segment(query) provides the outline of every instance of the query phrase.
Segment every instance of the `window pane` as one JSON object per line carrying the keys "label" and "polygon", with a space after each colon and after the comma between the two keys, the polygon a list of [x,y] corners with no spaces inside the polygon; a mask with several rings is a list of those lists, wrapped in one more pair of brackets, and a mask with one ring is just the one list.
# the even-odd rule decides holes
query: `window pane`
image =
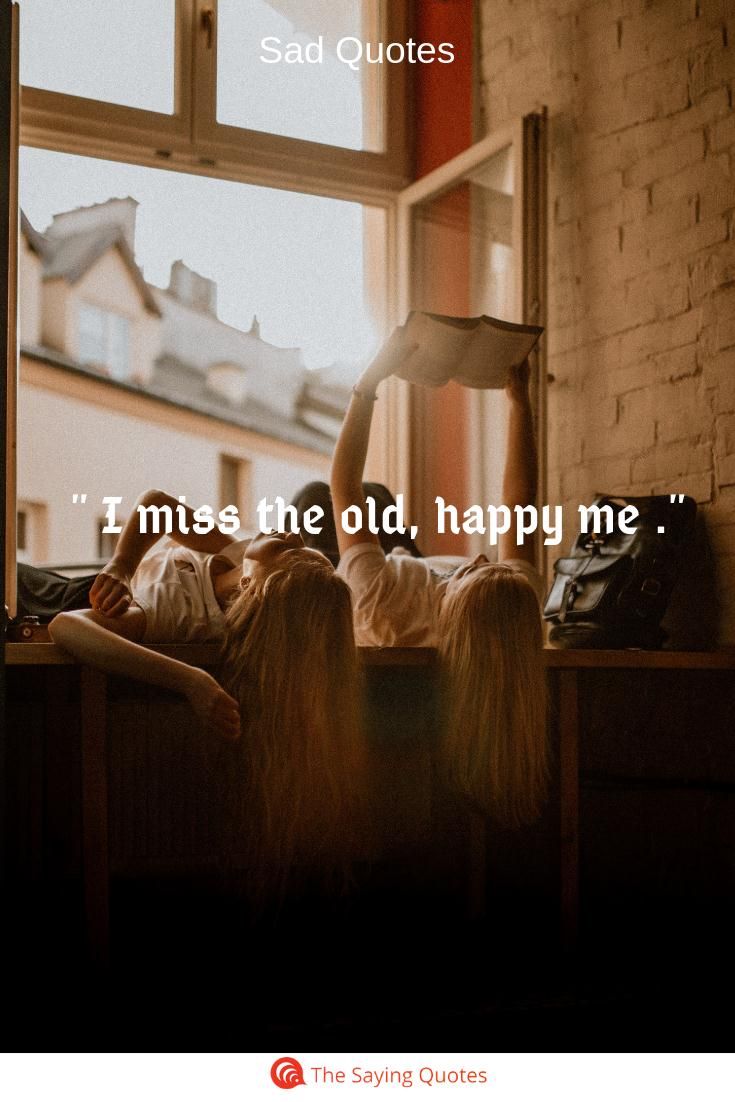
{"label": "window pane", "polygon": [[27,519],[28,515],[25,511],[19,509],[17,513],[17,550],[24,553],[28,548]]}
{"label": "window pane", "polygon": [[222,508],[232,504],[239,505],[240,493],[239,460],[222,455],[220,459],[220,504]]}
{"label": "window pane", "polygon": [[219,0],[217,106],[217,120],[222,123],[352,149],[382,150],[384,144],[381,120],[383,65],[355,61],[360,43],[380,43],[380,0],[344,0],[340,4],[319,0]]}
{"label": "window pane", "polygon": [[110,313],[109,321],[108,363],[112,374],[115,378],[123,379],[129,375],[129,323],[127,319]]}
{"label": "window pane", "polygon": [[[48,561],[58,564],[91,563],[100,551],[98,524],[104,496],[122,496],[118,516],[128,516],[140,491],[157,485],[196,506],[238,503],[243,530],[254,532],[256,503],[264,497],[291,500],[303,484],[323,476],[353,381],[380,337],[385,296],[385,211],[326,198],[26,148],[21,150],[20,196],[24,216],[20,255],[19,496],[25,501],[49,501]],[[88,496],[85,508],[71,501],[80,488]]]}
{"label": "window pane", "polygon": [[77,353],[80,363],[100,366],[108,369],[112,376],[119,379],[125,379],[129,374],[129,320],[112,312],[103,310],[86,304],[80,304],[78,311],[79,328]]}
{"label": "window pane", "polygon": [[416,205],[413,209],[413,269],[412,308],[447,314],[488,314],[516,322],[514,290],[515,282],[513,245],[513,160],[510,149],[504,149],[471,172],[466,179],[442,193]]}
{"label": "window pane", "polygon": [[21,19],[21,48],[20,71],[22,85],[168,114],[174,111],[174,54],[175,0],[65,0],[19,0]]}
{"label": "window pane", "polygon": [[[510,321],[519,321],[516,293],[518,258],[514,251],[514,218],[519,217],[514,195],[512,148],[500,151],[446,190],[412,207],[412,261],[411,307],[441,314],[468,316],[486,314]],[[469,503],[502,501],[502,473],[505,444],[507,403],[501,390],[463,392],[468,424],[466,465],[469,481]],[[478,536],[472,551],[488,551]]]}
{"label": "window pane", "polygon": [[80,304],[78,314],[79,327],[78,338],[78,354],[80,362],[102,364],[104,360],[105,344],[103,313],[94,307]]}

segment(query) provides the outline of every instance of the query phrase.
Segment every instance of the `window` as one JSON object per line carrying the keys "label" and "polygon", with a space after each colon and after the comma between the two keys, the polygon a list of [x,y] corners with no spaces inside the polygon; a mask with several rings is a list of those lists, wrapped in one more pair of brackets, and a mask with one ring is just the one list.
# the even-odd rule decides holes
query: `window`
{"label": "window", "polygon": [[[156,414],[156,432],[123,430],[107,408],[105,423],[80,420],[86,454],[109,456],[100,468],[86,460],[90,492],[136,494],[147,485],[170,487],[170,455],[185,455],[189,467],[180,476],[180,488],[191,502],[217,501],[220,455],[237,457],[243,444],[235,434],[248,422],[258,433],[264,396],[293,424],[268,461],[248,442],[255,498],[275,485],[286,496],[314,473],[295,456],[311,411],[297,412],[308,387],[292,388],[273,373],[267,396],[253,388],[261,360],[241,361],[225,346],[214,362],[187,362],[209,350],[208,329],[212,321],[234,329],[233,342],[249,334],[325,373],[313,401],[329,391],[338,373],[423,299],[400,277],[413,247],[413,280],[421,247],[405,212],[448,188],[484,190],[466,175],[509,143],[453,166],[453,181],[432,179],[421,194],[400,190],[410,179],[408,65],[365,65],[356,75],[335,56],[339,37],[405,42],[411,35],[408,0],[348,0],[339,6],[320,0],[164,0],[158,5],[121,5],[115,0],[69,0],[68,6],[89,16],[78,43],[76,85],[54,85],[51,64],[34,72],[32,55],[48,28],[32,25],[33,13],[52,0],[20,0],[27,13],[21,136],[26,143],[22,204],[34,227],[43,231],[55,212],[106,204],[112,196],[132,196],[139,208],[133,255],[140,268],[139,292],[149,299],[143,332],[127,301],[108,311],[90,288],[65,290],[109,318],[77,316],[59,297],[59,334],[45,342],[55,354],[77,341],[86,363],[103,363],[111,375],[140,383],[140,398],[116,386],[100,397],[104,380],[86,380],[99,404],[124,401],[140,427],[155,390],[177,388],[181,407],[188,406],[187,439],[210,432],[206,462],[195,443],[183,445],[184,413]],[[530,209],[535,183],[524,162],[514,186],[514,252],[497,236],[484,251],[480,219],[462,245],[485,300],[510,286],[508,262],[514,263],[517,313],[531,320],[530,307],[544,299],[526,280],[519,250],[530,240],[516,212]],[[418,501],[408,475],[429,452],[405,390],[390,386],[376,414],[370,475],[388,480]],[[109,8],[127,15],[121,50],[137,37],[158,43],[155,60],[138,83],[155,90],[155,98],[137,100],[126,86],[126,67],[104,61],[105,74],[96,72],[98,15]],[[308,65],[261,65],[256,74],[243,72],[242,53],[268,36],[323,48],[326,68],[345,92],[327,106],[307,90]],[[230,430],[197,420],[199,376],[210,374],[205,396],[212,411],[235,424]],[[187,340],[173,315],[184,310],[197,319],[199,334]],[[486,485],[486,455],[472,459],[474,486]],[[56,195],[28,199],[38,182],[53,180]],[[46,383],[53,355],[33,366],[33,380]],[[171,264],[178,260],[193,277],[174,280]],[[268,87],[271,71],[281,73],[279,100]],[[49,278],[44,284],[44,310],[56,291]],[[197,287],[196,302],[180,298],[187,284]],[[179,375],[171,348],[192,370]],[[112,467],[135,487],[114,485]],[[89,526],[84,548],[96,545],[96,530]],[[73,168],[54,172],[52,160]],[[64,556],[89,558],[89,549]],[[28,402],[27,417],[41,416]],[[438,278],[448,265],[433,264]],[[35,267],[47,262],[41,249]]]}
{"label": "window", "polygon": [[33,42],[33,48],[21,50],[20,83],[36,88],[156,112],[171,114],[174,108],[174,66],[175,0],[127,0],[123,3],[102,3],[98,0],[20,0],[21,41]]}
{"label": "window", "polygon": [[[99,517],[97,523],[97,556],[100,561],[104,560],[107,564],[114,554],[120,534],[103,531],[107,525],[107,519],[104,517]],[[124,526],[126,520],[116,516],[116,522],[118,526]]]}
{"label": "window", "polygon": [[[62,171],[57,175],[54,205],[30,203],[26,188],[20,202],[34,227],[43,231],[55,213],[131,195],[141,203],[136,253],[148,253],[143,265],[149,294],[157,301],[174,284],[167,269],[176,258],[217,287],[216,317],[243,334],[255,326],[252,287],[263,286],[273,307],[258,319],[264,340],[331,374],[322,391],[383,334],[392,314],[388,282],[393,272],[394,191],[409,181],[412,161],[408,140],[410,66],[367,65],[359,75],[335,60],[334,42],[355,32],[364,39],[405,42],[410,38],[409,0],[348,0],[339,6],[324,0],[165,0],[124,2],[110,0],[19,0],[22,22],[20,139],[27,146],[23,159],[45,170],[37,179],[52,178],[51,160],[71,155],[90,168],[76,172],[75,186]],[[19,491],[34,440],[54,437],[60,455],[71,437],[50,407],[67,391],[92,390],[96,401],[138,413],[150,409],[144,394],[137,404],[119,388],[102,396],[102,381],[50,379],[59,354],[78,361],[77,343],[84,344],[84,356],[147,390],[161,382],[170,389],[173,379],[160,344],[176,340],[177,328],[148,305],[143,325],[127,307],[121,312],[132,319],[127,333],[97,318],[78,319],[79,297],[103,310],[95,292],[74,297],[75,291],[49,278],[43,284],[43,311],[56,311],[55,325],[27,341],[49,351],[45,364],[21,354],[21,374],[59,390],[21,408]],[[171,409],[158,433],[152,424],[141,434],[122,430],[112,410],[78,418],[72,434],[83,455],[83,471],[64,470],[64,489],[89,482],[89,494],[136,493],[147,484],[170,486],[170,454],[183,446],[175,431],[211,436],[203,477],[181,476],[189,501],[217,498],[217,450],[241,446],[235,431]],[[262,114],[254,86],[243,104],[241,45],[250,16],[259,12],[264,31],[312,41],[323,33],[326,64],[342,89],[337,110],[314,99],[295,80],[276,111]],[[259,494],[274,485],[286,496],[326,469],[323,458],[316,473],[303,446],[310,415],[306,408],[270,458],[254,453],[252,475]],[[89,560],[96,550],[96,531],[55,494],[49,497],[60,511],[49,531],[74,533],[59,552],[63,561]],[[254,371],[243,380],[230,371],[230,397],[209,388],[210,407],[257,426],[259,396],[251,387]],[[178,169],[159,189],[158,210],[125,177],[164,167]],[[239,265],[240,280],[225,279],[199,258],[207,233],[230,270]],[[274,376],[268,398],[279,397],[281,416],[309,389],[284,387]],[[377,417],[374,454],[388,457],[390,416],[383,424]],[[176,251],[148,261],[157,237],[183,239]],[[28,284],[37,291],[47,255],[36,251]],[[94,188],[113,161],[120,174],[114,187]],[[16,415],[11,378],[9,434],[13,456]],[[10,493],[6,524],[15,530],[14,490]],[[109,478],[116,450],[122,488]],[[186,447],[187,462],[196,467],[198,446]],[[201,336],[177,351],[207,347]],[[70,251],[74,261],[90,257],[84,248]],[[15,588],[10,564],[5,590],[11,595]],[[250,239],[234,260],[234,252],[244,233]],[[181,407],[191,397],[181,377]],[[270,270],[259,263],[266,241]],[[333,309],[323,312],[320,301],[331,297]],[[197,389],[199,378],[190,372],[187,382]],[[253,186],[244,195],[234,184]]]}
{"label": "window", "polygon": [[129,320],[123,317],[87,304],[80,304],[78,311],[78,359],[80,363],[103,367],[108,369],[113,378],[120,380],[126,379],[130,375]]}
{"label": "window", "polygon": [[[138,373],[137,310],[157,337],[151,337],[151,357],[170,351],[202,370],[236,353],[216,322],[247,333],[255,323],[262,341],[302,355],[306,368],[358,362],[376,346],[385,325],[388,218],[384,207],[281,189],[257,187],[233,182],[24,147],[20,150],[20,205],[33,230],[69,252],[92,233],[104,242],[106,230],[129,218],[126,242],[135,267],[116,263],[117,272],[105,268],[106,254],[86,251],[67,282],[70,301],[77,302],[81,268],[89,284],[77,317],[77,339],[85,341],[82,362],[103,364],[112,370],[111,349],[122,364],[126,346],[130,373]],[[40,328],[47,333],[63,332],[64,321],[55,299],[42,296],[40,282],[35,291],[45,313]],[[127,295],[125,313],[137,319],[134,327],[110,307]],[[159,319],[143,309],[149,293],[165,316]],[[188,310],[182,333],[176,331],[183,316],[176,304]],[[119,195],[128,195],[129,208],[121,213]],[[102,282],[110,308],[101,308]],[[61,336],[52,347],[64,349]],[[216,319],[214,330],[206,316]],[[59,268],[52,255],[53,272]]]}
{"label": "window", "polygon": [[[21,344],[18,422],[18,488],[20,497],[31,499],[42,485],[50,510],[49,561],[85,564],[109,552],[100,542],[97,517],[104,514],[103,497],[120,496],[119,515],[124,517],[141,491],[157,486],[196,505],[237,504],[243,525],[254,530],[254,501],[263,496],[292,498],[304,483],[324,477],[331,436],[308,417],[335,387],[346,395],[363,361],[377,343],[384,325],[387,218],[384,207],[24,147],[20,156],[20,200],[24,215],[20,314],[38,312],[38,336]],[[88,495],[85,507],[70,502],[77,490]]]}
{"label": "window", "polygon": [[48,557],[48,509],[45,503],[35,501],[19,500],[17,505],[16,524],[16,536],[17,558],[20,562],[36,564],[45,561]]}
{"label": "window", "polygon": [[255,517],[251,515],[252,505],[251,488],[252,466],[251,461],[226,455],[220,455],[220,509],[232,505],[236,505],[241,521],[241,528],[246,529],[252,528]]}
{"label": "window", "polygon": [[[411,161],[407,140],[409,65],[353,63],[347,44],[337,54],[340,40],[405,43],[410,36],[409,0],[347,0],[339,4],[310,0],[143,0],[123,4],[115,0],[20,0],[23,25],[21,68],[24,138],[32,144],[96,155],[108,150],[150,166],[163,160],[190,171],[352,197],[408,183]],[[287,43],[320,50],[321,62],[297,64],[284,60]],[[261,60],[275,57],[261,43],[274,38],[281,42],[282,61]]]}
{"label": "window", "polygon": [[283,0],[218,0],[219,26],[217,53],[217,122],[350,149],[382,150],[384,140],[381,113],[375,106],[381,101],[383,65],[357,60],[364,53],[359,44],[381,42],[381,5],[375,0],[344,0],[319,11],[315,5]]}
{"label": "window", "polygon": [[[531,115],[500,132],[491,134],[403,191],[399,198],[399,293],[401,314],[413,308],[443,314],[472,316],[487,314],[511,320],[544,324],[543,214],[545,207],[542,154],[544,133],[543,116]],[[502,501],[502,470],[506,431],[506,404],[500,392],[489,390],[472,391],[450,387],[439,396],[411,391],[405,416],[410,428],[400,482],[410,487],[410,511],[420,529],[432,531],[435,493],[461,505]],[[533,392],[539,442],[541,501],[545,500],[543,373],[543,346],[531,355],[535,381]],[[473,553],[489,550],[478,535],[457,548],[448,537],[435,537],[433,548],[436,552],[458,551]]]}

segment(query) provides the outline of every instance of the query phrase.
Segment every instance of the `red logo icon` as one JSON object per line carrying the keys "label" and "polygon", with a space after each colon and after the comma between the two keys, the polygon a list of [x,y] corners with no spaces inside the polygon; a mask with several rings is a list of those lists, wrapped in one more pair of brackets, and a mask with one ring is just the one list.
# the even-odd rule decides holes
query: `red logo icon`
{"label": "red logo icon", "polygon": [[290,1089],[302,1085],[306,1085],[302,1066],[295,1058],[289,1057],[282,1057],[275,1061],[270,1072],[273,1083],[278,1087],[282,1089]]}

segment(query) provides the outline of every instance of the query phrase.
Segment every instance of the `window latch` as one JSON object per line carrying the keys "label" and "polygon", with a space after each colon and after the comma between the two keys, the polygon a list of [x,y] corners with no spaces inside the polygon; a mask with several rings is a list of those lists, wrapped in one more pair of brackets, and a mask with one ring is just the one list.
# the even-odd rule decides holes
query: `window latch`
{"label": "window latch", "polygon": [[211,50],[213,46],[213,42],[215,22],[215,13],[214,8],[210,7],[201,11],[200,21],[201,29],[206,33],[206,49]]}

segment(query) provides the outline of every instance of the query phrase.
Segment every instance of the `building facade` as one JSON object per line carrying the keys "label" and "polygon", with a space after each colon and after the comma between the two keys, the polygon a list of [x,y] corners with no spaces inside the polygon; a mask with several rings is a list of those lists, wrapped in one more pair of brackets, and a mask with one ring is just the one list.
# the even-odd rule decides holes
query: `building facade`
{"label": "building facade", "polygon": [[136,200],[127,197],[57,215],[43,234],[22,219],[20,266],[20,381],[18,399],[18,556],[23,561],[56,564],[91,564],[107,557],[115,540],[103,532],[106,497],[122,497],[117,515],[124,520],[141,490],[155,485],[196,505],[237,505],[245,534],[255,530],[255,506],[262,497],[291,497],[304,482],[326,476],[340,412],[341,392],[330,390],[327,404],[319,377],[305,370],[299,349],[280,349],[261,339],[257,318],[247,333],[222,323],[216,315],[216,284],[176,261],[166,290],[147,284],[135,259]]}

